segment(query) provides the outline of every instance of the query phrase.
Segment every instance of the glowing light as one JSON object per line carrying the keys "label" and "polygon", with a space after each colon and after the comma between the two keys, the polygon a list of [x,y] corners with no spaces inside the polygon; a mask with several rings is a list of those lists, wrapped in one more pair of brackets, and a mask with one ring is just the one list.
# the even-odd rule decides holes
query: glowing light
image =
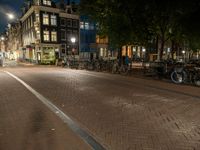
{"label": "glowing light", "polygon": [[14,14],[10,13],[7,14],[7,15],[10,20],[13,20],[15,18]]}
{"label": "glowing light", "polygon": [[75,43],[76,42],[76,38],[74,37],[72,37],[71,40],[72,43]]}
{"label": "glowing light", "polygon": [[2,36],[1,39],[3,42],[5,39],[5,37]]}

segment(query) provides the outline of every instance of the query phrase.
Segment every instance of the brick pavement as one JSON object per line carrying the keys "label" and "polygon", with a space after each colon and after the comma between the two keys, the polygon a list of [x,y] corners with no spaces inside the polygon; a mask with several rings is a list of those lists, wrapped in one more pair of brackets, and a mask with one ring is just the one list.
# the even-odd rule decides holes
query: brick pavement
{"label": "brick pavement", "polygon": [[0,150],[82,150],[89,149],[91,148],[76,135],[52,112],[27,90],[19,83],[0,70]]}
{"label": "brick pavement", "polygon": [[50,99],[66,113],[76,120],[102,143],[107,145],[108,149],[117,150],[196,150],[200,149],[200,109],[199,88],[186,86],[179,86],[172,84],[136,78],[128,78],[115,75],[82,71],[78,71],[55,68],[50,68],[46,69],[36,68],[32,70],[23,68],[20,70],[10,70],[32,86],[37,90]]}

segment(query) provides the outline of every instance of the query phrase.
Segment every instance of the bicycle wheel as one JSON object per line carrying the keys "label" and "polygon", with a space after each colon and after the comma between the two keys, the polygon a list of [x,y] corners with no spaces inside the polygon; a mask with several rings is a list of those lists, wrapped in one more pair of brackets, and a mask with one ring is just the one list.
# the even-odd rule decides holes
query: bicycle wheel
{"label": "bicycle wheel", "polygon": [[171,78],[172,82],[177,83],[175,84],[180,84],[185,82],[186,78],[186,72],[184,71],[179,72],[175,71],[174,70],[171,74]]}
{"label": "bicycle wheel", "polygon": [[196,86],[200,86],[200,75],[198,74],[197,73],[194,77],[194,83]]}
{"label": "bicycle wheel", "polygon": [[120,74],[123,75],[127,75],[128,73],[128,68],[127,70],[126,66],[121,66],[120,70]]}

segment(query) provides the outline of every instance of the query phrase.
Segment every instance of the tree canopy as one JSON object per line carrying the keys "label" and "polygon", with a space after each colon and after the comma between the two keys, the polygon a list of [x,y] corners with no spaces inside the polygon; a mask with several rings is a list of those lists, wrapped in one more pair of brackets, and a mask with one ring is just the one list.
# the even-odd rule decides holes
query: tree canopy
{"label": "tree canopy", "polygon": [[183,1],[177,0],[167,0],[163,1],[159,0],[125,0],[127,1],[121,0],[81,0],[80,11],[84,14],[89,16],[99,24],[99,30],[102,35],[108,35],[111,43],[118,47],[129,44],[139,44],[145,46],[147,46],[149,42],[158,38],[160,42],[159,54],[162,59],[163,50],[165,43],[170,40],[174,42],[179,44],[187,42],[191,49],[197,49],[200,45],[197,43],[200,43],[200,30],[199,25],[200,11],[199,0],[187,0]]}

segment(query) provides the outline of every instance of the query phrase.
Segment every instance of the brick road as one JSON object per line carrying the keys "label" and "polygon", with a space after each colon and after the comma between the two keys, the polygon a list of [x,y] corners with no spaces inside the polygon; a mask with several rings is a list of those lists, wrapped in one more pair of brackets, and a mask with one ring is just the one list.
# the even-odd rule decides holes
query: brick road
{"label": "brick road", "polygon": [[0,150],[73,150],[92,149],[85,143],[66,126],[58,117],[49,110],[37,99],[26,89],[19,83],[15,80],[4,73],[0,71]]}
{"label": "brick road", "polygon": [[89,132],[101,143],[111,150],[200,150],[200,89],[195,87],[180,85],[153,80],[143,79],[132,77],[124,77],[116,75],[83,71],[70,70],[66,69],[50,67],[47,68],[42,67],[18,68],[6,69],[22,79],[43,95],[48,98],[63,111],[76,121],[80,123],[82,127]]}

